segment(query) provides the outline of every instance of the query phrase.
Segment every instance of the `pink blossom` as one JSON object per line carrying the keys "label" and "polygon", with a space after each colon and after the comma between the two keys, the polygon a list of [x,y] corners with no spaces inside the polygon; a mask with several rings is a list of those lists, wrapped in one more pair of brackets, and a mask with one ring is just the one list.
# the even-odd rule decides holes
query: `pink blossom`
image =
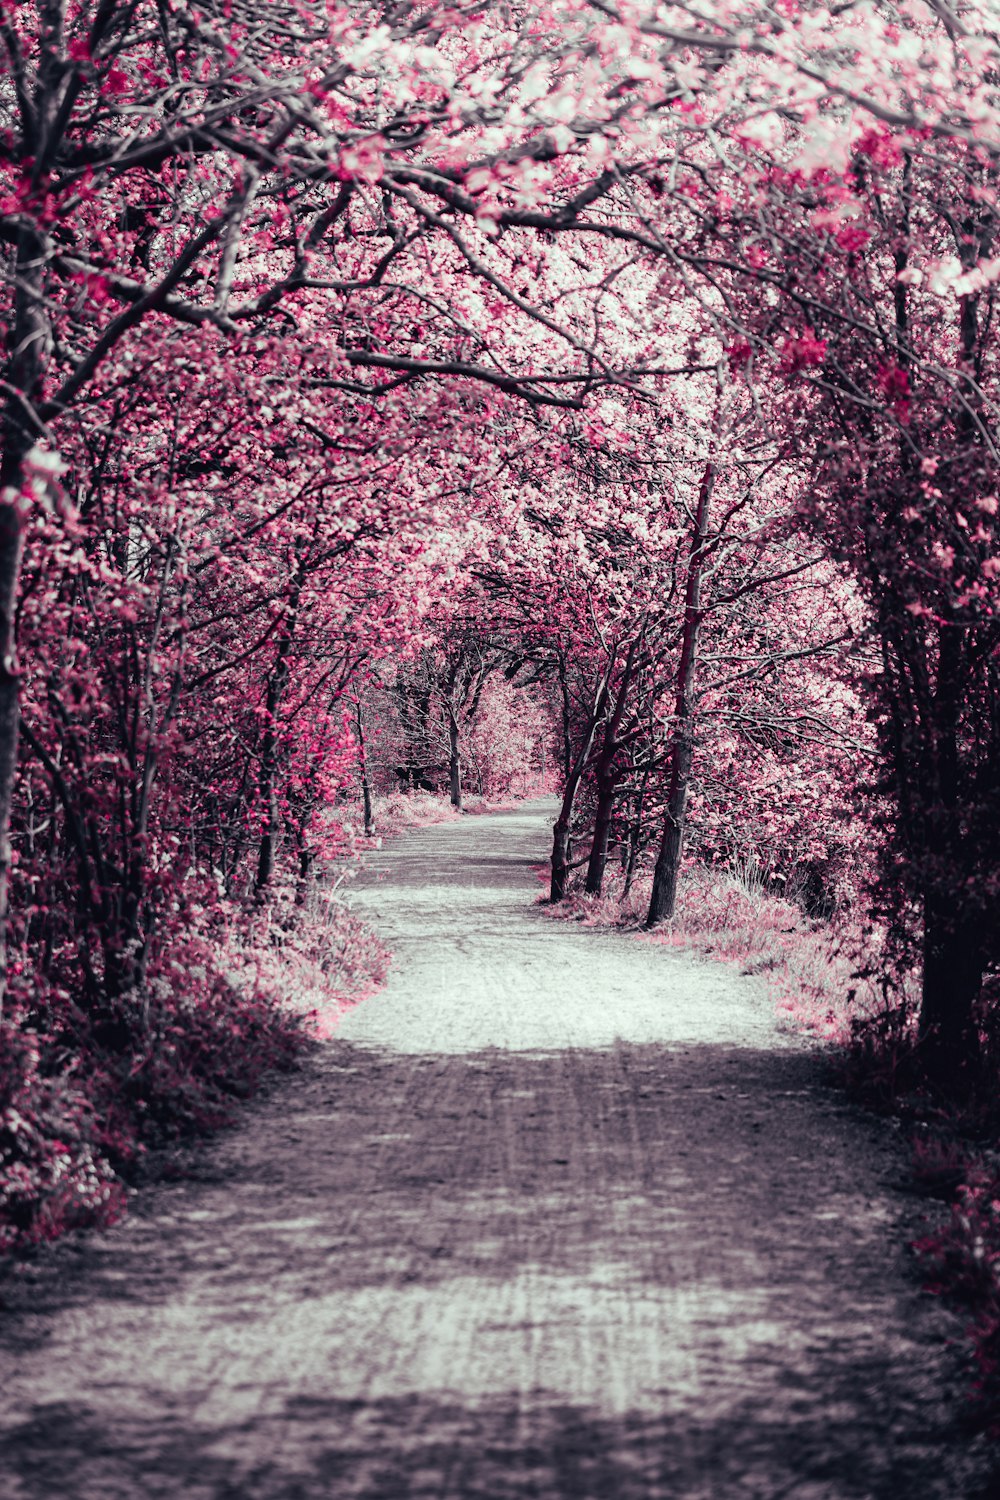
{"label": "pink blossom", "polygon": [[811,328],[807,327],[801,336],[786,340],[780,349],[779,373],[789,375],[822,365],[826,355],[828,341],[817,337]]}

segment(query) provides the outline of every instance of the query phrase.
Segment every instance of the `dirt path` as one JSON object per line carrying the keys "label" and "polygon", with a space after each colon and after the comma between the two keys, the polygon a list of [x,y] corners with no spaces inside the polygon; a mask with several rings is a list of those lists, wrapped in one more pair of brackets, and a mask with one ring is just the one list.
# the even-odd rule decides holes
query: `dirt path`
{"label": "dirt path", "polygon": [[823,1084],[815,1055],[778,1029],[757,982],[660,948],[547,920],[530,906],[547,809],[534,808],[413,833],[382,860],[389,879],[362,892],[398,955],[389,988],[353,1013],[308,1071],[252,1110],[245,1126],[209,1154],[202,1179],[152,1190],[126,1224],[42,1268],[33,1294],[40,1308],[0,1322],[0,1495],[3,1500],[527,1500],[961,1500],[982,1492],[977,1457],[948,1424],[955,1322],[908,1280],[900,1241],[913,1206],[895,1187],[901,1160],[886,1130],[857,1117]]}

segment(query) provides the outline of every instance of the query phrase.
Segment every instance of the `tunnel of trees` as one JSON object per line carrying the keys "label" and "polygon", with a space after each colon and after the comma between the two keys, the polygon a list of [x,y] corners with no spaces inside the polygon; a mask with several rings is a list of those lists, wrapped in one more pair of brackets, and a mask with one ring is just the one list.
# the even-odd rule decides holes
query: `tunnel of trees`
{"label": "tunnel of trees", "polygon": [[[996,434],[1000,50],[987,7],[892,0],[881,6],[712,5],[574,0],[463,8],[289,0],[204,0],[197,9],[145,0],[0,4],[0,204],[5,338],[0,477],[0,781],[1,1148],[47,1184],[49,1221],[31,1208],[31,1232],[115,1197],[112,1169],[136,1149],[117,1102],[132,1090],[145,1108],[175,1087],[190,1034],[202,1050],[237,1032],[263,1063],[279,1037],[264,1001],[274,946],[337,983],[363,940],[343,915],[334,944],[313,898],[377,831],[377,799],[402,789],[506,799],[543,787],[557,796],[549,895],[647,880],[649,926],[671,919],[685,857],[750,860],[825,911],[847,892],[884,932],[884,964],[921,975],[917,1037],[928,1076],[959,1092],[976,1067],[1000,964],[1000,536]],[[259,968],[254,1014],[237,967]]]}

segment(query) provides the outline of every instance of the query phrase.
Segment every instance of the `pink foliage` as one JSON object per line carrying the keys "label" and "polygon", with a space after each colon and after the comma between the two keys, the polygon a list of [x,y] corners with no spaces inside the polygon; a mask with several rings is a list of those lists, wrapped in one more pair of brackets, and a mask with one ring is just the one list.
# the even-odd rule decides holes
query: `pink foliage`
{"label": "pink foliage", "polygon": [[826,355],[828,341],[815,335],[811,329],[807,328],[800,336],[786,339],[779,351],[779,372],[787,376],[822,365]]}
{"label": "pink foliage", "polygon": [[[300,1025],[276,1005],[287,982],[322,1027],[380,979],[386,957],[335,897],[370,838],[476,787],[491,798],[558,784],[563,871],[589,855],[583,920],[605,915],[601,881],[617,866],[634,905],[672,831],[716,873],[704,888],[689,871],[680,920],[741,962],[764,937],[781,973],[802,936],[777,893],[809,880],[813,905],[878,919],[883,974],[924,966],[923,1037],[948,1088],[967,1080],[998,957],[998,483],[993,312],[1000,185],[993,156],[1000,54],[989,6],[745,6],[560,6],[379,10],[296,0],[294,26],[247,25],[247,8],[126,5],[4,6],[0,46],[11,99],[0,151],[0,231],[5,247],[0,573],[0,928],[9,976],[0,1168],[19,1244],[121,1205],[108,1163],[133,1159],[143,1143],[214,1123],[267,1066],[294,1053]],[[771,906],[717,885],[723,869],[764,885]]]}

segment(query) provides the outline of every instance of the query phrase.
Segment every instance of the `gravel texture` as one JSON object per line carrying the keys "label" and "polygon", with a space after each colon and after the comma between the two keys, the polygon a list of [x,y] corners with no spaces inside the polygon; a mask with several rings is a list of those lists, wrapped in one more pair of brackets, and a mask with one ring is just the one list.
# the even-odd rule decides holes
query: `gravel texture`
{"label": "gravel texture", "polygon": [[0,1500],[416,1500],[964,1500],[992,1494],[983,1450],[957,1425],[960,1323],[918,1287],[904,1249],[919,1208],[905,1193],[904,1154],[890,1127],[856,1114],[826,1082],[820,1054],[779,1026],[759,981],[635,938],[548,920],[532,903],[552,808],[538,805],[413,832],[383,854],[357,895],[397,954],[386,990],[353,1011],[302,1073],[248,1110],[243,1126],[202,1156],[195,1179],[147,1190],[121,1227],[45,1256],[7,1295],[12,1309],[0,1319]]}

